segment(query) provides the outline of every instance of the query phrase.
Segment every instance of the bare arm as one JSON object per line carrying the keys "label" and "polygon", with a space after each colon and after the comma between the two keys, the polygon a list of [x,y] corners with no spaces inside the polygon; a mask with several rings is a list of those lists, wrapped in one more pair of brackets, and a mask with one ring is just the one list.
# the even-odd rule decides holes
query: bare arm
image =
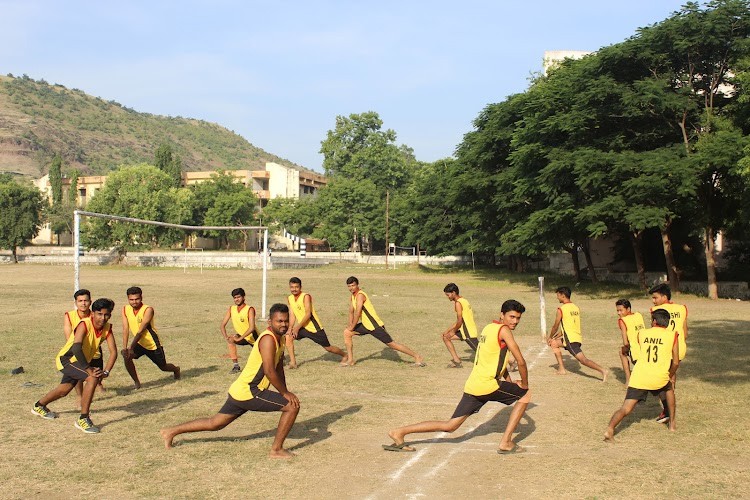
{"label": "bare arm", "polygon": [[516,359],[518,370],[521,379],[519,386],[525,389],[528,389],[528,371],[525,359],[524,358],[519,347],[515,341],[512,331],[506,325],[500,328],[500,336],[505,342],[512,355]]}
{"label": "bare arm", "polygon": [[226,326],[230,320],[231,318],[231,306],[227,311],[221,323],[220,324],[220,331],[224,338],[228,340],[228,335],[226,330]]}
{"label": "bare arm", "polygon": [[365,300],[364,295],[358,293],[356,300],[356,307],[350,309],[350,323],[348,329],[352,331],[360,321],[362,310]]}
{"label": "bare arm", "polygon": [[262,360],[262,364],[265,375],[269,381],[279,392],[283,396],[295,406],[299,407],[299,401],[297,397],[286,388],[285,377],[283,369],[283,362],[281,359],[277,365],[274,362],[276,351],[276,346],[273,338],[269,335],[265,335],[260,339],[259,348]]}
{"label": "bare arm", "polygon": [[674,377],[679,365],[679,345],[677,339],[677,334],[675,337],[672,348],[672,360],[669,372],[670,379],[674,380]]}
{"label": "bare arm", "polygon": [[295,326],[297,323],[296,319],[296,315],[292,312],[293,304],[291,299],[288,299],[288,305],[290,310],[289,319],[290,323],[289,324],[288,336],[290,333],[292,338],[297,338],[299,327],[295,328]]}
{"label": "bare arm", "polygon": [[72,333],[72,325],[69,317],[67,312],[65,313],[64,314],[64,320],[63,329],[66,341],[69,338]]}
{"label": "bare arm", "polygon": [[107,337],[107,345],[109,354],[106,366],[104,371],[110,372],[115,364],[118,354],[117,350],[116,341],[114,337],[114,334],[111,330],[110,333]]}
{"label": "bare arm", "polygon": [[556,314],[555,322],[554,323],[548,337],[548,341],[554,338],[555,338],[556,335],[559,329],[562,318],[562,312],[560,308],[558,308]]}
{"label": "bare arm", "polygon": [[456,333],[460,329],[463,324],[463,317],[462,315],[463,311],[463,307],[459,301],[455,301],[454,309],[456,313],[456,319],[455,323],[450,326],[448,330],[445,331],[443,335],[452,335]]}
{"label": "bare arm", "polygon": [[123,348],[122,353],[125,358],[129,359],[128,347],[129,329],[129,325],[125,311],[125,307],[123,307],[122,310],[123,339]]}

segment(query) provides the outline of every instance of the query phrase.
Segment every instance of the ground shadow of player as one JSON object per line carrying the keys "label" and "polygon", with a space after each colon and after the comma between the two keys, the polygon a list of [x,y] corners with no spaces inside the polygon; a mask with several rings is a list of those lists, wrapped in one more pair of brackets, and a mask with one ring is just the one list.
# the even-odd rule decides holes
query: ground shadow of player
{"label": "ground shadow of player", "polygon": [[623,421],[617,426],[617,435],[621,434],[621,433],[632,425],[640,422],[644,420],[654,423],[654,425],[665,425],[654,422],[654,415],[658,414],[662,411],[662,407],[657,396],[649,395],[645,403],[643,402],[639,403],[629,415],[625,417]]}
{"label": "ground shadow of player", "polygon": [[189,395],[134,401],[124,405],[104,409],[109,412],[123,411],[129,414],[113,420],[103,422],[102,427],[116,423],[122,422],[149,414],[155,414],[174,409],[179,407],[188,402],[203,398],[217,395],[221,391],[204,391],[197,394],[189,394]]}
{"label": "ground shadow of player", "polygon": [[298,360],[297,365],[298,368],[308,363],[313,363],[321,361],[328,363],[333,361],[340,362],[342,358],[339,356],[332,353],[325,352],[325,353],[315,358],[303,361],[299,361],[299,355],[297,355]]}
{"label": "ground shadow of player", "polygon": [[614,376],[617,380],[623,384],[625,384],[625,373],[623,369],[621,368],[612,367],[611,369],[610,367],[610,376]]}
{"label": "ground shadow of player", "polygon": [[[588,373],[581,370],[581,365],[575,358],[565,355],[563,357],[563,363],[565,370],[571,374],[588,378],[597,379],[595,380],[601,381],[601,378],[599,376]],[[549,365],[550,369],[551,368],[557,369],[557,364]]]}
{"label": "ground shadow of player", "polygon": [[[292,428],[287,439],[303,439],[303,441],[286,448],[291,451],[306,447],[323,441],[331,437],[333,433],[328,429],[333,423],[346,416],[355,414],[361,410],[362,405],[353,405],[347,408],[330,412],[302,421],[297,421]],[[231,436],[209,437],[183,440],[180,444],[207,442],[221,442],[260,439],[272,439],[276,433],[276,427],[244,436]]]}
{"label": "ground shadow of player", "polygon": [[[444,438],[435,438],[419,440],[408,440],[410,445],[430,443],[462,443],[478,437],[490,435],[502,435],[506,427],[510,414],[512,410],[512,406],[507,406],[502,408],[492,417],[475,428],[468,432],[459,436]],[[521,419],[514,435],[513,441],[517,443],[530,436],[536,429],[535,420],[529,415],[529,411],[533,410],[536,404],[532,402],[528,406],[526,411]]]}
{"label": "ground shadow of player", "polygon": [[[162,387],[166,385],[179,382],[170,375],[147,381],[142,384],[140,389],[134,389],[132,385],[125,387],[119,387],[115,388],[115,395],[120,396],[135,393],[141,393],[156,388]],[[212,366],[190,368],[181,372],[181,380],[188,378],[194,378],[204,374],[216,371],[220,367],[217,365],[210,365]],[[96,398],[99,399],[107,399],[114,396],[107,396],[109,397]]]}
{"label": "ground shadow of player", "polygon": [[411,358],[406,357],[402,357],[397,351],[388,347],[384,347],[380,352],[376,352],[372,353],[365,357],[357,359],[355,363],[360,364],[365,361],[370,360],[384,360],[401,363],[409,364],[410,365],[415,363]]}

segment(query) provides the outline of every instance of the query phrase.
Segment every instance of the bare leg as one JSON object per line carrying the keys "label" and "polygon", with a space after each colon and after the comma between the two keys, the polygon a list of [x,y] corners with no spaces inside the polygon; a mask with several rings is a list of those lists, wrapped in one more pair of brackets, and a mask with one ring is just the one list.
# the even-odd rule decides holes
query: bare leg
{"label": "bare leg", "polygon": [[580,351],[575,357],[583,365],[588,367],[601,373],[602,377],[602,382],[606,382],[609,372],[610,371],[602,367],[593,361],[589,359]]}
{"label": "bare leg", "polygon": [[62,398],[69,394],[73,389],[75,385],[66,383],[67,384],[61,384],[47,394],[39,400],[39,405],[45,406],[52,402]]}
{"label": "bare leg", "polygon": [[193,420],[173,427],[163,428],[160,432],[165,444],[165,448],[169,449],[173,447],[173,438],[180,434],[190,432],[213,431],[222,429],[237,418],[239,415],[230,415],[219,413],[211,417]]}
{"label": "bare leg", "polygon": [[[451,433],[458,429],[470,415],[463,415],[465,416],[456,417],[446,421],[425,421],[390,430],[388,434],[396,445],[400,445],[404,443],[404,438],[408,435],[414,433],[441,432],[446,432]],[[411,447],[404,447],[411,452]]]}
{"label": "bare leg", "polygon": [[294,349],[294,340],[290,333],[285,336],[285,340],[286,348],[290,358],[289,367],[291,369],[297,369],[297,364]]}
{"label": "bare leg", "polygon": [[619,353],[623,369],[625,376],[625,385],[628,386],[631,372],[630,367],[630,361],[628,356],[623,354],[620,349]]}
{"label": "bare leg", "polygon": [[323,348],[328,352],[337,355],[341,357],[342,357],[342,362],[346,360],[347,356],[346,352],[335,346],[330,346]]}
{"label": "bare leg", "polygon": [[286,459],[294,457],[294,454],[283,448],[283,444],[293,425],[299,412],[299,407],[295,407],[289,402],[282,410],[282,414],[280,418],[273,444],[269,456],[272,458],[279,458]]}
{"label": "bare leg", "polygon": [[554,339],[550,345],[557,360],[558,366],[557,374],[562,375],[568,374],[565,369],[562,357],[561,349],[560,348],[562,344],[558,339]]}
{"label": "bare leg", "polygon": [[514,448],[515,444],[512,440],[512,436],[527,408],[530,401],[530,390],[525,395],[515,403],[507,424],[499,446],[499,450],[510,450]]}
{"label": "bare leg", "polygon": [[667,391],[666,396],[667,407],[669,411],[670,418],[669,423],[669,431],[676,431],[676,399],[674,389]]}
{"label": "bare leg", "polygon": [[395,341],[393,341],[386,344],[393,349],[408,355],[414,358],[416,363],[420,365],[423,361],[423,357],[416,353],[406,346]]}
{"label": "bare leg", "polygon": [[160,367],[159,367],[161,371],[168,372],[166,371],[172,372],[175,380],[179,380],[181,375],[180,374],[181,371],[179,367],[170,363],[166,363],[166,364]]}
{"label": "bare leg", "polygon": [[345,328],[344,333],[344,338],[345,346],[347,350],[347,355],[346,359],[342,359],[341,366],[352,366],[356,363],[353,354],[353,338],[356,334],[356,333]]}
{"label": "bare leg", "polygon": [[137,372],[132,358],[124,357],[124,363],[127,371],[133,380],[134,381],[135,389],[141,389],[141,384],[139,380]]}
{"label": "bare leg", "polygon": [[239,363],[238,362],[238,358],[237,347],[235,343],[228,339],[227,340],[227,344],[230,360],[235,364]]}
{"label": "bare leg", "polygon": [[85,381],[82,394],[81,405],[81,409],[80,411],[83,416],[89,414],[90,409],[90,405],[93,399],[94,394],[99,380],[98,377],[89,376]]}
{"label": "bare leg", "polygon": [[79,381],[75,386],[76,398],[76,409],[80,411],[81,405],[82,396],[83,388],[83,381]]}
{"label": "bare leg", "polygon": [[448,336],[443,334],[442,338],[446,347],[451,355],[454,364],[460,364],[461,360],[458,356],[455,348],[452,341],[453,335]]}
{"label": "bare leg", "polygon": [[614,442],[615,428],[627,415],[631,413],[638,402],[638,400],[632,399],[626,399],[621,408],[616,411],[611,418],[608,428],[604,435],[604,440],[608,442]]}

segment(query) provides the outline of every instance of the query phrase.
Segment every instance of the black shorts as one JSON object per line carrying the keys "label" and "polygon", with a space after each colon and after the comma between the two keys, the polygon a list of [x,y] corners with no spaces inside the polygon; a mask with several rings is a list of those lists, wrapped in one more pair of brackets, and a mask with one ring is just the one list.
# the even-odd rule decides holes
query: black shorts
{"label": "black shorts", "polygon": [[227,396],[227,400],[219,411],[220,414],[235,415],[239,416],[249,411],[264,412],[282,411],[280,410],[290,402],[277,392],[266,389],[256,394],[252,399],[244,401],[236,400],[230,395]]}
{"label": "black shorts", "polygon": [[627,388],[625,399],[636,400],[642,402],[646,400],[648,393],[661,398],[662,395],[672,389],[672,385],[670,381],[665,386],[660,389],[654,390],[641,389],[630,387]]}
{"label": "black shorts", "polygon": [[75,386],[79,382],[87,379],[89,375],[82,363],[78,362],[71,363],[67,360],[62,361],[63,369],[61,370],[62,376],[61,384],[70,384]]}
{"label": "black shorts", "polygon": [[568,342],[564,347],[567,351],[575,357],[577,354],[582,353],[581,343],[579,342]]}
{"label": "black shorts", "polygon": [[504,380],[499,382],[500,387],[495,391],[489,394],[478,396],[464,393],[455,411],[451,418],[455,418],[473,414],[478,412],[487,402],[492,401],[500,402],[506,405],[511,405],[523,397],[528,391],[528,389],[523,389],[518,385]]}
{"label": "black shorts", "polygon": [[378,326],[373,330],[367,330],[362,323],[358,323],[353,330],[359,335],[371,335],[383,343],[387,344],[393,341],[392,337],[388,334],[384,327],[385,326]]}
{"label": "black shorts", "polygon": [[139,359],[142,355],[146,355],[157,367],[162,368],[167,364],[164,351],[162,346],[156,347],[158,348],[154,350],[150,350],[146,349],[139,344],[137,344],[133,350],[133,359]]}
{"label": "black shorts", "polygon": [[311,332],[301,327],[298,333],[297,339],[302,339],[306,338],[311,340],[317,344],[325,348],[331,345],[328,339],[324,329],[322,329],[318,332]]}
{"label": "black shorts", "polygon": [[98,358],[95,358],[91,360],[89,364],[91,367],[98,368],[103,370],[104,364],[103,356]]}
{"label": "black shorts", "polygon": [[478,338],[474,338],[469,337],[462,339],[462,340],[467,343],[472,350],[476,351],[478,346]]}

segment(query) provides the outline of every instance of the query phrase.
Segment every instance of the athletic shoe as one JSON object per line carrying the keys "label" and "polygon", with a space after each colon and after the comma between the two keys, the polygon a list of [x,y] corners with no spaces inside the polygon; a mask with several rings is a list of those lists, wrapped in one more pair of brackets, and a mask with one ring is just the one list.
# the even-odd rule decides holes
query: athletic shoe
{"label": "athletic shoe", "polygon": [[94,425],[89,417],[84,418],[78,418],[74,424],[77,429],[79,429],[85,433],[100,433],[100,428]]}
{"label": "athletic shoe", "polygon": [[35,415],[37,415],[45,419],[53,419],[57,418],[57,414],[46,407],[46,406],[34,404],[31,411]]}
{"label": "athletic shoe", "polygon": [[656,420],[657,423],[665,423],[669,422],[670,418],[670,417],[665,410],[663,410]]}
{"label": "athletic shoe", "polygon": [[232,374],[236,374],[241,372],[242,371],[239,365],[234,365],[234,366],[230,372]]}

